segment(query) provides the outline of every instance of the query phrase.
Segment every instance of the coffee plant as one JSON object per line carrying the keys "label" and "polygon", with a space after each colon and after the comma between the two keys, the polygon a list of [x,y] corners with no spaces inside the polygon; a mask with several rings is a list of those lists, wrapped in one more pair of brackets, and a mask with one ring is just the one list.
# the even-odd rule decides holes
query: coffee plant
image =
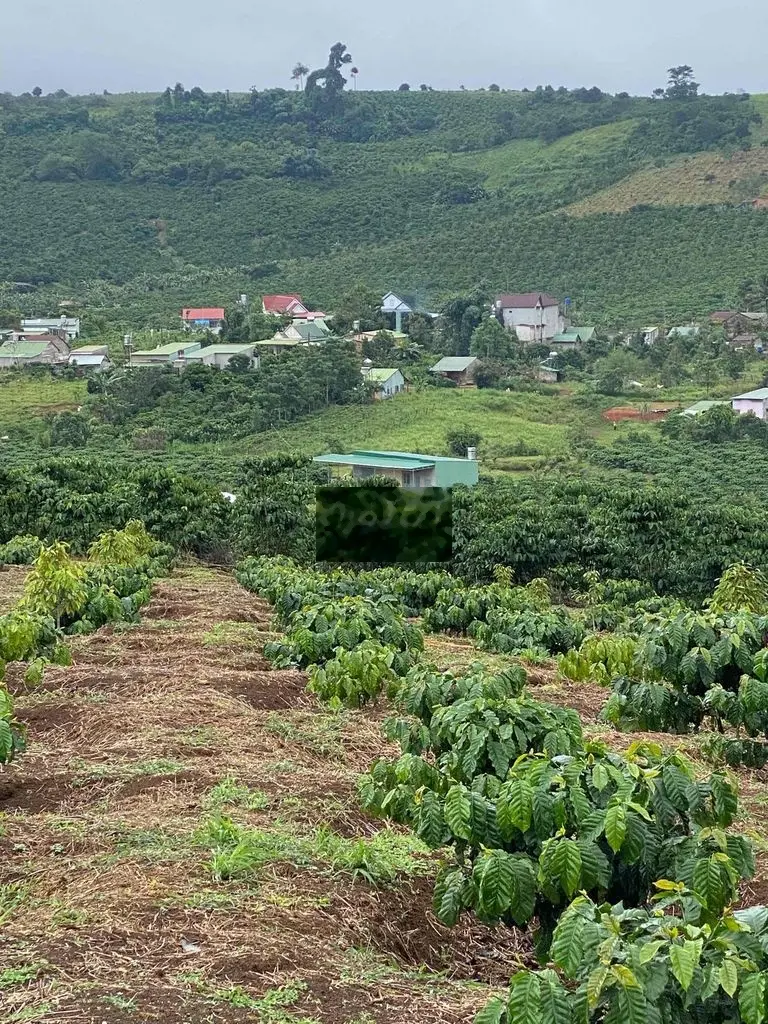
{"label": "coffee plant", "polygon": [[[471,909],[484,921],[523,925],[536,916],[545,935],[569,899],[579,890],[638,906],[646,902],[655,879],[667,874],[686,880],[704,892],[707,905],[719,911],[734,897],[738,879],[754,873],[751,845],[741,837],[724,835],[737,810],[735,788],[723,773],[715,773],[706,781],[697,781],[690,765],[678,754],[664,756],[658,747],[636,744],[622,757],[595,743],[575,753],[521,751],[511,764],[493,748],[482,748],[476,725],[473,737],[462,749],[450,748],[433,761],[409,752],[394,762],[378,761],[360,786],[364,808],[408,825],[432,848],[452,847],[456,862],[441,869],[435,885],[435,912],[445,924],[454,924],[463,910]],[[431,730],[440,729],[443,708],[433,710]],[[543,742],[552,744],[552,730]]]}
{"label": "coffee plant", "polygon": [[492,1000],[476,1017],[475,1024],[711,1024],[763,1024],[768,1016],[768,909],[761,907],[738,910],[713,910],[700,895],[677,882],[658,881],[661,898],[654,909],[626,909],[622,903],[597,905],[585,896],[578,897],[563,914],[555,930],[550,955],[553,967],[536,972],[521,970],[512,979],[507,996]]}
{"label": "coffee plant", "polygon": [[709,609],[715,612],[744,611],[763,616],[768,615],[768,580],[764,573],[741,562],[730,566],[719,580],[709,603]]}
{"label": "coffee plant", "polygon": [[379,697],[386,684],[396,679],[392,667],[395,656],[395,650],[370,639],[364,641],[352,651],[340,647],[336,649],[335,656],[322,666],[315,664],[309,666],[309,677],[308,690],[316,694],[319,699],[330,703],[332,707],[357,708]]}
{"label": "coffee plant", "polygon": [[0,681],[0,764],[6,764],[13,760],[16,754],[24,750],[26,731],[24,726],[15,719],[13,699]]}
{"label": "coffee plant", "polygon": [[25,581],[21,604],[24,609],[36,614],[52,616],[59,627],[64,616],[70,617],[75,615],[81,610],[87,599],[84,567],[70,556],[68,546],[61,542],[55,542],[48,547],[42,549]]}
{"label": "coffee plant", "polygon": [[40,553],[44,545],[38,537],[27,535],[21,535],[11,538],[6,544],[0,544],[0,565],[29,565],[33,563]]}
{"label": "coffee plant", "polygon": [[323,664],[334,657],[338,648],[351,651],[367,640],[375,640],[395,650],[391,669],[398,675],[403,675],[416,660],[423,647],[423,634],[417,626],[406,621],[398,609],[396,601],[390,598],[344,597],[336,600],[316,599],[316,603],[305,605],[290,615],[285,640],[267,643],[264,654],[279,668],[294,665],[305,667],[311,664]]}
{"label": "coffee plant", "polygon": [[88,555],[90,561],[101,565],[124,566],[136,566],[152,552],[156,544],[146,531],[143,523],[137,520],[130,520],[122,530],[109,530],[100,535],[89,548]]}
{"label": "coffee plant", "polygon": [[578,649],[572,649],[558,658],[558,669],[562,676],[577,682],[593,681],[602,685],[609,685],[611,681],[619,676],[632,674],[636,650],[636,642],[631,636],[591,635],[586,638]]}

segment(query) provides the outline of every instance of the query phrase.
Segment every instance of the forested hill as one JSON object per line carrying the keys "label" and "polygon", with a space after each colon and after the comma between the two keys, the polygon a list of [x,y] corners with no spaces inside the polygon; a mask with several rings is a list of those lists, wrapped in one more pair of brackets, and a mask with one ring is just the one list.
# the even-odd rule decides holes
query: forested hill
{"label": "forested hill", "polygon": [[574,298],[575,309],[596,322],[689,316],[732,302],[739,280],[765,271],[768,260],[768,214],[751,206],[768,184],[768,116],[768,97],[698,96],[670,88],[656,99],[604,95],[598,89],[452,92],[416,89],[376,93],[329,90],[328,83],[310,92],[275,90],[238,96],[177,87],[155,96],[0,96],[0,280],[32,283],[36,289],[19,297],[10,284],[0,289],[0,304],[37,308],[58,295],[95,306],[119,306],[139,325],[151,314],[169,313],[180,303],[230,302],[236,291],[298,290],[317,304],[330,304],[353,282],[420,293],[434,302],[481,282],[491,288],[542,288]]}

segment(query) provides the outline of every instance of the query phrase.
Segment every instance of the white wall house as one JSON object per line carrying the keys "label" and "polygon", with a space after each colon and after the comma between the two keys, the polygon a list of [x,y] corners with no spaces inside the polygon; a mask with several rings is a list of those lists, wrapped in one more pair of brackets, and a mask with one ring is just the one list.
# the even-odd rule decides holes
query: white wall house
{"label": "white wall house", "polygon": [[565,322],[560,312],[558,300],[552,296],[545,293],[532,292],[530,293],[502,294],[496,298],[494,306],[495,314],[504,327],[515,331],[521,342],[548,342],[565,329]]}
{"label": "white wall house", "polygon": [[376,386],[375,397],[379,399],[389,398],[405,390],[405,381],[400,370],[395,368],[382,368],[362,367],[362,372],[365,382]]}
{"label": "white wall house", "polygon": [[734,397],[731,403],[733,410],[741,415],[752,413],[759,419],[764,420],[768,419],[768,388],[762,388]]}

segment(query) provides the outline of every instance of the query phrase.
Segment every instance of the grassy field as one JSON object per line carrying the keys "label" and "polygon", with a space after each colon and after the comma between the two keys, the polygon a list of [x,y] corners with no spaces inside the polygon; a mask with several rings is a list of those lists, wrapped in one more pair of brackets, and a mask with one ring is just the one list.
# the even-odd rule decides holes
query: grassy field
{"label": "grassy field", "polygon": [[481,433],[483,451],[500,455],[513,454],[516,445],[524,444],[531,454],[560,455],[567,451],[567,429],[579,425],[598,435],[604,435],[607,429],[598,410],[582,405],[576,398],[563,394],[540,395],[466,389],[431,389],[399,396],[370,406],[331,408],[310,419],[281,430],[255,436],[248,446],[253,452],[265,454],[277,450],[301,450],[312,454],[338,446],[439,453],[446,451],[446,434],[453,429],[466,427]]}
{"label": "grassy field", "polygon": [[29,426],[30,420],[50,414],[67,410],[75,410],[81,405],[86,395],[86,380],[67,381],[49,376],[34,377],[0,372],[0,431],[10,428]]}

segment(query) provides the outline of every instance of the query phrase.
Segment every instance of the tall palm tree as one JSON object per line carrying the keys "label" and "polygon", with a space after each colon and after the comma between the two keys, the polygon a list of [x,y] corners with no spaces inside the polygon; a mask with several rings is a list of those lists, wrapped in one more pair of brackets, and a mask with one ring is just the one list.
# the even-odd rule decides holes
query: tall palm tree
{"label": "tall palm tree", "polygon": [[301,62],[297,62],[293,69],[291,77],[292,80],[298,82],[297,89],[303,89],[304,76],[308,74],[310,69],[306,65]]}

